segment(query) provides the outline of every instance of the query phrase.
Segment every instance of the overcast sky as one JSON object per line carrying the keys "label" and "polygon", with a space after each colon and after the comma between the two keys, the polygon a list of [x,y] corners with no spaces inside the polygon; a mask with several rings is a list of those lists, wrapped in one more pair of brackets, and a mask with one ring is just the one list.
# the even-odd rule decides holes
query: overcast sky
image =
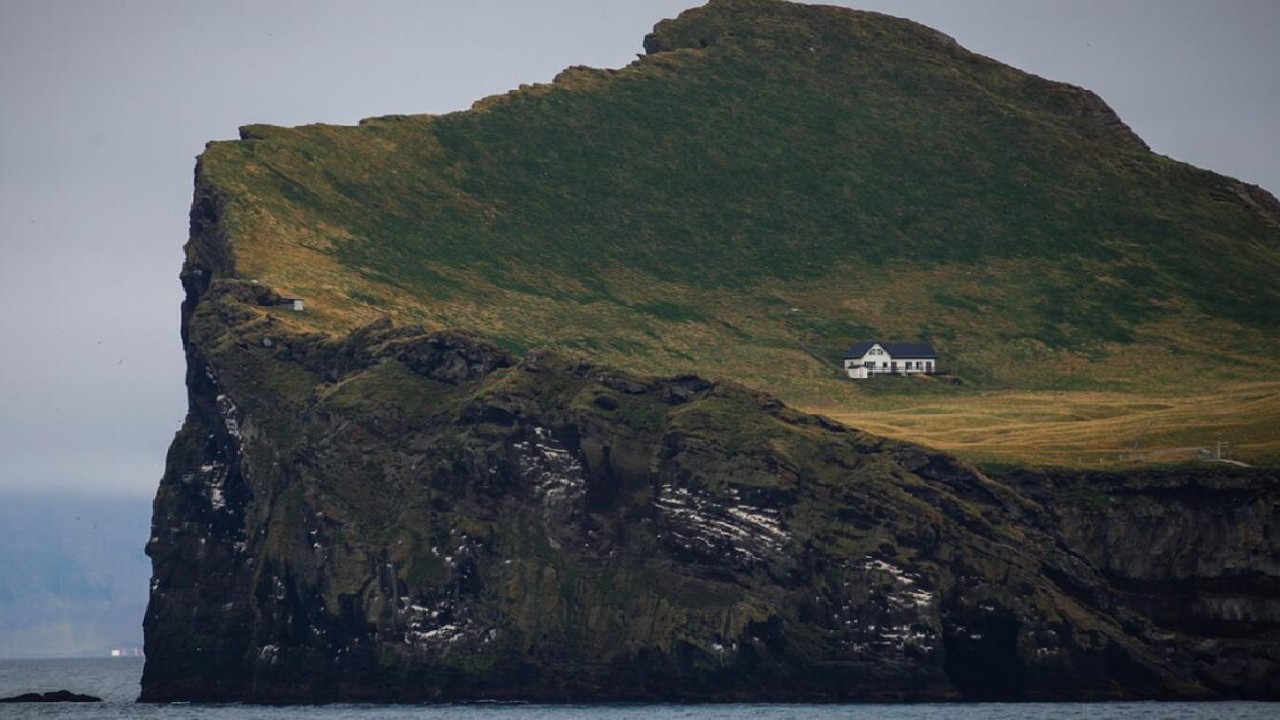
{"label": "overcast sky", "polygon": [[[0,0],[0,490],[50,490],[151,495],[162,472],[165,450],[184,413],[183,364],[178,334],[180,248],[186,237],[193,162],[207,140],[234,138],[241,124],[353,123],[369,115],[455,111],[482,97],[528,82],[546,82],[567,65],[619,67],[633,60],[651,26],[698,0],[426,0],[390,2],[106,0]],[[873,0],[837,3],[908,17],[940,29],[970,49],[1046,77],[1085,86],[1099,93],[1158,152],[1280,191],[1280,42],[1280,3],[1273,0]]]}

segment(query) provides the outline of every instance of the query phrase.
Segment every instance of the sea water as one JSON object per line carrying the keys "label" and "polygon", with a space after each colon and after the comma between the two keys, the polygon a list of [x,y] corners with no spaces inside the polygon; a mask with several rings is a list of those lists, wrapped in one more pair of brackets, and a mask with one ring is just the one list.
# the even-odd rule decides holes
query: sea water
{"label": "sea water", "polygon": [[268,707],[242,705],[136,704],[143,661],[139,658],[0,660],[0,697],[64,689],[103,698],[103,703],[0,704],[0,720],[35,718],[243,720],[298,718],[305,720],[711,720],[1199,720],[1274,720],[1280,717],[1280,704],[1245,702],[1197,703],[981,703],[977,704],[833,705],[738,704],[734,705],[563,705],[493,704],[433,705],[343,705]]}

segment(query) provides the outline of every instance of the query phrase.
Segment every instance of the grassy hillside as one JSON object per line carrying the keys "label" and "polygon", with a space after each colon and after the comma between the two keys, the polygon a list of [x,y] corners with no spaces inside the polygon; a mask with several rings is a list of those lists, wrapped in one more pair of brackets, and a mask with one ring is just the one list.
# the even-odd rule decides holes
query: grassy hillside
{"label": "grassy hillside", "polygon": [[[213,143],[201,158],[197,191],[210,197],[235,259],[192,259],[308,301],[308,312],[280,317],[305,329],[341,333],[386,315],[400,322],[473,331],[517,352],[548,345],[633,371],[730,377],[864,427],[950,447],[977,459],[1074,463],[1131,446],[1148,400],[1183,409],[1162,416],[1170,443],[1203,446],[1225,431],[1252,461],[1280,459],[1279,332],[1280,204],[1257,188],[1153,154],[1094,94],[999,65],[920,25],[880,15],[766,0],[719,0],[660,24],[645,42],[649,54],[622,70],[568,69],[551,85],[527,86],[450,115],[374,118],[356,127],[245,127],[242,141]],[[835,366],[844,347],[863,339],[931,340],[963,385],[897,380],[858,384],[838,378]],[[1137,423],[1123,432],[1083,424],[1061,452],[1041,428],[1093,418],[1060,410],[1091,398]],[[1263,398],[1240,413],[1202,414],[1197,399],[1229,390]],[[980,415],[1029,437],[1027,449],[994,452]],[[1045,417],[1020,409],[1042,403],[1055,408]]]}

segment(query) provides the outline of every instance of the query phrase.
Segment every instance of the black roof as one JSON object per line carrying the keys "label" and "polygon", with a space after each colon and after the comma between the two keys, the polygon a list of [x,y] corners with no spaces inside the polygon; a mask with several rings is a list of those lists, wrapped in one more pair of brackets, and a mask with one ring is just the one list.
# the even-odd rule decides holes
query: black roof
{"label": "black roof", "polygon": [[900,343],[868,341],[855,344],[844,353],[844,359],[861,358],[877,343],[893,358],[909,358],[913,359],[922,358],[937,358],[937,352],[930,343]]}

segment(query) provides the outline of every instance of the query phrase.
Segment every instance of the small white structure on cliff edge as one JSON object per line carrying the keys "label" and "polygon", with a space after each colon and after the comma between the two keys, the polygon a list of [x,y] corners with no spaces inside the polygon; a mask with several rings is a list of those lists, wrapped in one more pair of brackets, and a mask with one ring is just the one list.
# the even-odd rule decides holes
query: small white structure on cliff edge
{"label": "small white structure on cliff edge", "polygon": [[885,343],[870,341],[856,344],[845,352],[843,360],[843,368],[848,377],[854,379],[864,379],[874,375],[891,374],[907,375],[918,374],[930,374],[935,372],[938,355],[932,345],[927,343]]}

